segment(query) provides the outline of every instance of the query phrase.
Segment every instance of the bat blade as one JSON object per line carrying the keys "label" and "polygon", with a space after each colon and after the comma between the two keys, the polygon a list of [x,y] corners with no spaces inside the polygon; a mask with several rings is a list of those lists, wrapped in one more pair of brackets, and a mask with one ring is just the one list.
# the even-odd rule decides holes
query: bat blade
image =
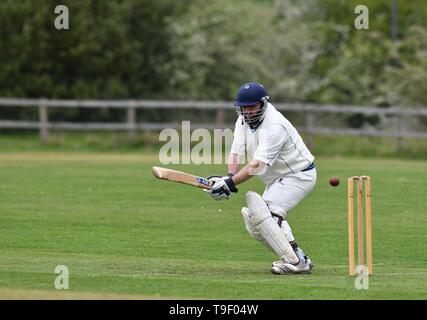
{"label": "bat blade", "polygon": [[203,177],[192,175],[192,174],[179,171],[160,167],[153,167],[152,172],[155,177],[159,179],[167,180],[185,184],[205,189],[211,189],[211,184],[209,180]]}

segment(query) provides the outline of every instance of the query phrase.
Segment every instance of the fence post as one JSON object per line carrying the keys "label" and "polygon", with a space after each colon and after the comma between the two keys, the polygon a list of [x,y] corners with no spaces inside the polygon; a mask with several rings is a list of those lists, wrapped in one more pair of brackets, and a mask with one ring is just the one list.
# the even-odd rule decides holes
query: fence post
{"label": "fence post", "polygon": [[136,129],[137,131],[136,122],[136,110],[135,106],[131,106],[127,108],[127,118],[128,136],[131,140],[132,139],[136,137]]}
{"label": "fence post", "polygon": [[216,113],[216,122],[220,124],[224,124],[225,122],[225,113],[224,109],[218,109]]}
{"label": "fence post", "polygon": [[307,142],[307,146],[311,151],[314,146],[314,130],[315,120],[315,116],[313,112],[306,111],[306,116],[305,118],[306,124]]}
{"label": "fence post", "polygon": [[47,141],[49,133],[48,130],[49,121],[48,118],[48,108],[44,99],[40,101],[40,104],[38,108],[39,110],[39,132],[40,140],[43,144]]}
{"label": "fence post", "polygon": [[400,152],[401,151],[402,151],[404,146],[403,135],[403,131],[404,122],[402,118],[402,115],[399,108],[399,110],[395,115],[395,119],[394,117],[395,122],[396,142],[396,151]]}

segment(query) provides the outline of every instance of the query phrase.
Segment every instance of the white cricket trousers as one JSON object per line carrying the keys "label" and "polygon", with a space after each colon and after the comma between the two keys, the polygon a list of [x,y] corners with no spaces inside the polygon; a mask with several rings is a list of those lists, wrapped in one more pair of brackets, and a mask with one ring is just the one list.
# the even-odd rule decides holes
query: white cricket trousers
{"label": "white cricket trousers", "polygon": [[[285,219],[289,211],[293,208],[312,191],[316,183],[317,177],[317,172],[315,167],[313,169],[292,174],[279,178],[272,184],[267,186],[262,196],[270,210],[273,213],[283,217]],[[286,234],[288,241],[293,241],[295,240],[290,227],[287,221],[283,220],[281,226],[281,228]],[[272,217],[277,221],[278,217]]]}

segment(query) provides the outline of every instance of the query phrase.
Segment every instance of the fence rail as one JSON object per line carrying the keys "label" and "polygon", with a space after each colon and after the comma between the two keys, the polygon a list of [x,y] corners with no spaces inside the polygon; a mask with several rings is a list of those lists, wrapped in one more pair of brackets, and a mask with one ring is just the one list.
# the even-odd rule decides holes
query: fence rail
{"label": "fence rail", "polygon": [[[233,102],[221,101],[212,102],[208,101],[166,101],[144,100],[76,100],[40,99],[17,99],[1,98],[0,107],[38,107],[39,121],[22,121],[0,120],[0,128],[17,129],[39,129],[41,141],[46,141],[50,129],[75,130],[123,130],[128,132],[130,136],[134,136],[138,130],[156,130],[179,127],[181,123],[159,123],[137,122],[136,109],[182,109],[217,110],[216,123],[192,123],[193,127],[212,129],[219,128],[233,128],[233,124],[224,123],[224,111],[232,106]],[[305,125],[299,129],[307,134],[309,144],[313,143],[313,134],[318,133],[330,135],[341,135],[387,137],[397,138],[398,147],[401,143],[401,139],[410,137],[419,138],[427,138],[427,131],[411,131],[406,129],[401,120],[404,117],[427,117],[427,108],[414,108],[392,107],[386,108],[346,105],[324,105],[297,103],[274,103],[278,110],[296,112],[305,114]],[[116,123],[81,123],[53,122],[49,121],[48,110],[52,108],[115,108],[127,110],[126,122]],[[377,115],[381,117],[386,116],[392,116],[396,119],[394,130],[370,129],[372,130],[362,129],[334,128],[316,126],[316,114],[333,113]]]}

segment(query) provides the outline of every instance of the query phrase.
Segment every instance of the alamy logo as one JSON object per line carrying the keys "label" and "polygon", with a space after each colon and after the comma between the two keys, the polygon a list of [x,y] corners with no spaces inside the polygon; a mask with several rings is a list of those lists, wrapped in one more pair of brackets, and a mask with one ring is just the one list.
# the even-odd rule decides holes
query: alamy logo
{"label": "alamy logo", "polygon": [[60,290],[65,289],[69,289],[69,271],[66,265],[59,265],[55,268],[54,272],[57,274],[59,274],[55,279],[55,280],[54,284],[56,289]]}
{"label": "alamy logo", "polygon": [[67,6],[63,5],[57,5],[54,10],[55,14],[59,14],[55,19],[54,24],[56,29],[59,30],[64,30],[62,29],[68,30],[69,28],[69,10]]}
{"label": "alamy logo", "polygon": [[359,290],[364,289],[369,289],[369,278],[368,269],[366,266],[362,265],[358,265],[355,270],[356,275],[357,275],[354,282],[355,288]]}
{"label": "alamy logo", "polygon": [[354,25],[357,30],[368,29],[369,29],[369,10],[367,6],[365,5],[359,5],[355,7],[355,9],[354,13],[359,15],[355,18],[354,22]]}
{"label": "alamy logo", "polygon": [[[167,142],[161,148],[159,152],[159,159],[161,163],[165,165],[170,164],[224,164],[223,153],[223,149],[229,150],[233,139],[233,131],[229,129],[214,129],[213,132],[206,129],[200,128],[191,131],[190,121],[183,121],[182,126],[180,131],[170,128],[162,130],[159,136],[159,141]],[[194,142],[198,143],[192,146]],[[214,147],[212,155],[212,146]]]}
{"label": "alamy logo", "polygon": [[[159,149],[159,160],[163,165],[176,164],[228,164],[229,159],[227,153],[230,152],[234,136],[232,129],[215,129],[210,131],[201,127],[191,131],[190,121],[182,121],[181,130],[169,128],[162,130],[159,135],[159,141],[166,143]],[[265,141],[265,143],[260,143],[256,148],[257,152],[264,154],[271,154],[270,148],[273,146],[268,144],[266,136],[268,133],[268,129],[262,128],[257,128],[257,141]],[[237,164],[244,165],[248,157],[251,157],[255,149],[251,148],[249,153],[245,144],[239,143],[234,152],[239,154],[235,160]],[[268,167],[264,165],[255,169],[249,168],[249,175],[263,175],[266,171]],[[255,143],[252,138],[251,143]]]}

